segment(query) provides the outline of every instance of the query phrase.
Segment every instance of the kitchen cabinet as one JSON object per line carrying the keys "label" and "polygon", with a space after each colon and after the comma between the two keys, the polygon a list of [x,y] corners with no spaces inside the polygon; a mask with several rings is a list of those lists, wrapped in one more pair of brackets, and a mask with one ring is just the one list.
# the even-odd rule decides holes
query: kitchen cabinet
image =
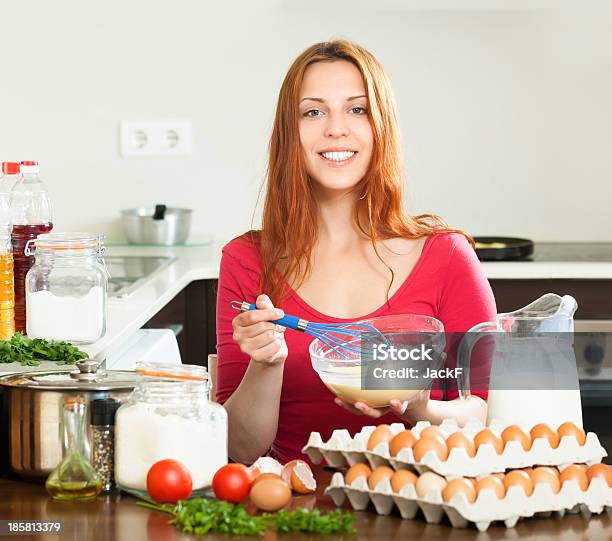
{"label": "kitchen cabinet", "polygon": [[215,323],[217,280],[197,280],[192,282],[181,291],[142,327],[147,328],[173,328],[177,334],[177,340],[183,363],[207,366],[207,358],[209,353],[216,353],[216,327]]}

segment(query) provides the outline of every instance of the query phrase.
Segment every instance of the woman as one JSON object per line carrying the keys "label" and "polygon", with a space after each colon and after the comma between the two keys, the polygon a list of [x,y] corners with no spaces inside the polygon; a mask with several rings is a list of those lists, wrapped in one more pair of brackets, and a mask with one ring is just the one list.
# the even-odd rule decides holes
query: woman
{"label": "woman", "polygon": [[[451,417],[463,423],[471,416],[486,418],[486,392],[461,402],[453,392],[432,391],[429,399],[403,403],[393,400],[389,409],[378,410],[359,402],[352,406],[333,396],[313,370],[307,350],[312,337],[271,324],[286,312],[311,321],[344,322],[391,314],[414,313],[440,318],[447,331],[464,332],[477,322],[490,321],[496,313],[493,295],[466,235],[448,228],[440,218],[429,215],[410,217],[402,209],[402,179],[396,111],[389,82],[380,64],[368,51],[351,42],[340,40],[312,45],[293,62],[281,87],[270,145],[267,187],[261,231],[247,233],[224,246],[220,270],[217,310],[218,400],[226,406],[229,418],[229,454],[234,460],[249,464],[268,451],[282,462],[305,456],[300,453],[311,431],[319,431],[325,440],[335,428],[346,428],[353,434],[366,424],[401,421],[412,424],[421,419],[436,423]],[[257,310],[238,315],[230,306],[232,299],[256,302]]]}

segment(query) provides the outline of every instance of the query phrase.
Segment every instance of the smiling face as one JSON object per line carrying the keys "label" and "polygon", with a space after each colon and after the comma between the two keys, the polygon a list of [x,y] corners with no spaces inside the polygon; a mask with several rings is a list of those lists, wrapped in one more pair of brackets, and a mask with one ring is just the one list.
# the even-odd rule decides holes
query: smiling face
{"label": "smiling face", "polygon": [[366,174],[372,153],[373,143],[373,135],[368,116],[368,101],[361,73],[355,65],[345,60],[315,62],[306,69],[300,93],[299,112],[299,133],[308,174],[325,193],[344,192],[355,187]]}

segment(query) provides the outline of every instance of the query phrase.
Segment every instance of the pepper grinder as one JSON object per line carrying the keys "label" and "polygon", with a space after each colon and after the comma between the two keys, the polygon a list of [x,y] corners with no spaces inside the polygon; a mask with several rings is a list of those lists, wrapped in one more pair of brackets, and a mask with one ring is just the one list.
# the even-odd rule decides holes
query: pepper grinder
{"label": "pepper grinder", "polygon": [[91,401],[91,419],[92,441],[91,449],[92,457],[92,463],[96,471],[102,480],[102,491],[109,492],[114,484],[114,436],[115,414],[120,405],[119,401],[113,399],[109,397],[110,398],[98,399]]}

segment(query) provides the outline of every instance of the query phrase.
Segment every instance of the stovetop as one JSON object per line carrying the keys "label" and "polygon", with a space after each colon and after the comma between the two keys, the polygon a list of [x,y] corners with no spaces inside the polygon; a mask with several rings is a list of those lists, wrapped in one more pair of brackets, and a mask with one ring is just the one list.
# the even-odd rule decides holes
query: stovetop
{"label": "stovetop", "polygon": [[533,255],[520,261],[547,262],[596,262],[607,263],[612,262],[612,243],[544,243],[536,242]]}

